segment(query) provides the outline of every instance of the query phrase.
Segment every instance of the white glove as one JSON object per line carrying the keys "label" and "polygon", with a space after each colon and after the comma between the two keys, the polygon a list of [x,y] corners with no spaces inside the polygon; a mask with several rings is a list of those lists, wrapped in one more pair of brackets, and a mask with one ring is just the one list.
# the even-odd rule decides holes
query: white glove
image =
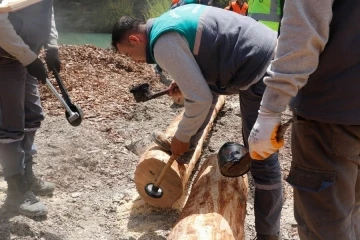
{"label": "white glove", "polygon": [[268,157],[272,154],[279,150],[284,144],[284,140],[283,137],[279,142],[277,139],[277,132],[281,122],[281,113],[276,113],[266,109],[266,108],[260,106],[259,114],[255,123],[252,129],[248,140],[249,148],[250,155],[252,159],[258,160],[262,160]]}

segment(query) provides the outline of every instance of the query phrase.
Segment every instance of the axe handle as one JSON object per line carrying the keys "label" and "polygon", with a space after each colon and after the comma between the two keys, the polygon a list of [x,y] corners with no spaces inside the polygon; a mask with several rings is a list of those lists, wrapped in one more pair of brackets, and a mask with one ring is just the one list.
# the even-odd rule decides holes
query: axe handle
{"label": "axe handle", "polygon": [[154,93],[150,95],[149,100],[152,99],[165,95],[169,93],[170,89],[166,89],[161,91],[160,92]]}

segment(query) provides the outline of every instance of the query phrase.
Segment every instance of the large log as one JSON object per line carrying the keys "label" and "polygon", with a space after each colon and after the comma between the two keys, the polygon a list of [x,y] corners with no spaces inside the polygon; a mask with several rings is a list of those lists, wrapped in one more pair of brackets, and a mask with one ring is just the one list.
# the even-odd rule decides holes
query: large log
{"label": "large log", "polygon": [[247,175],[236,178],[229,178],[222,176],[219,170],[217,162],[216,155],[211,155],[202,165],[196,178],[193,183],[189,197],[177,222],[169,235],[168,240],[200,240],[204,239],[209,240],[241,240],[245,238],[244,229],[244,223],[246,212],[246,202],[248,191],[248,184]]}
{"label": "large log", "polygon": [[[194,168],[196,163],[200,157],[202,150],[203,144],[212,126],[214,120],[225,102],[225,96],[220,96],[215,106],[208,123],[204,129],[191,158],[189,164],[178,164],[175,160],[174,162],[166,173],[160,185],[164,195],[160,198],[154,198],[148,195],[145,191],[145,186],[150,183],[154,183],[162,170],[169,159],[170,155],[162,150],[154,144],[150,146],[148,150],[142,155],[135,171],[135,183],[137,190],[144,201],[156,207],[165,208],[171,207],[183,194],[185,188],[189,178]],[[177,129],[178,124],[182,117],[182,113],[174,119],[165,132],[169,136],[173,136]]]}

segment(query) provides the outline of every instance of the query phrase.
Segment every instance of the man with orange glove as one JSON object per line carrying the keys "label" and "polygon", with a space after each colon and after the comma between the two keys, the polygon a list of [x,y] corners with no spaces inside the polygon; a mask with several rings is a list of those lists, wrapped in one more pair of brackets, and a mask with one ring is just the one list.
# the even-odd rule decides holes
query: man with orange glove
{"label": "man with orange glove", "polygon": [[290,172],[286,180],[293,186],[294,196],[294,214],[300,239],[305,240],[317,240],[334,239],[351,240],[360,239],[360,80],[360,50],[358,46],[360,39],[360,31],[359,24],[348,24],[360,22],[360,1],[344,0],[325,0],[321,1],[285,1],[284,13],[275,57],[269,68],[270,77],[264,78],[267,87],[262,100],[258,117],[249,137],[250,154],[253,158],[261,160],[276,152],[284,143],[275,141],[273,136],[280,123],[281,114],[289,104],[293,112],[293,120],[291,141],[292,159]]}

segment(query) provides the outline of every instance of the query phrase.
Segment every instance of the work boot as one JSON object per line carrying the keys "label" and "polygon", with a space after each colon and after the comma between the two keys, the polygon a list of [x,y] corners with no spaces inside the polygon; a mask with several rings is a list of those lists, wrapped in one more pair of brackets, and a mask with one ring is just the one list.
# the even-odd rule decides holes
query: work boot
{"label": "work boot", "polygon": [[34,173],[32,167],[33,163],[34,162],[30,161],[26,163],[25,168],[25,174],[28,182],[30,186],[30,190],[36,194],[39,195],[52,195],[55,188],[55,186],[54,184],[50,182],[44,181],[41,179],[36,177]]}
{"label": "work boot", "polygon": [[[165,134],[159,131],[153,131],[151,135],[151,139],[160,147],[165,151],[169,153],[171,153],[171,141],[172,137]],[[185,157],[181,156],[175,160],[181,164],[188,164],[190,160],[190,158],[189,157]],[[190,151],[194,150],[194,147],[190,145],[190,147],[188,151]]]}
{"label": "work boot", "polygon": [[281,240],[282,238],[281,239],[281,234],[279,233],[275,235],[267,235],[257,234],[256,238],[253,240]]}
{"label": "work boot", "polygon": [[151,135],[151,139],[160,147],[164,150],[170,153],[171,153],[171,141],[172,137],[165,134],[159,131],[153,131]]}
{"label": "work boot", "polygon": [[10,208],[15,209],[21,214],[28,217],[44,216],[48,213],[46,206],[35,196],[33,192],[31,192],[28,184],[25,177],[21,174],[18,174],[7,179],[8,187],[7,192],[7,196],[5,200],[5,205]]}

